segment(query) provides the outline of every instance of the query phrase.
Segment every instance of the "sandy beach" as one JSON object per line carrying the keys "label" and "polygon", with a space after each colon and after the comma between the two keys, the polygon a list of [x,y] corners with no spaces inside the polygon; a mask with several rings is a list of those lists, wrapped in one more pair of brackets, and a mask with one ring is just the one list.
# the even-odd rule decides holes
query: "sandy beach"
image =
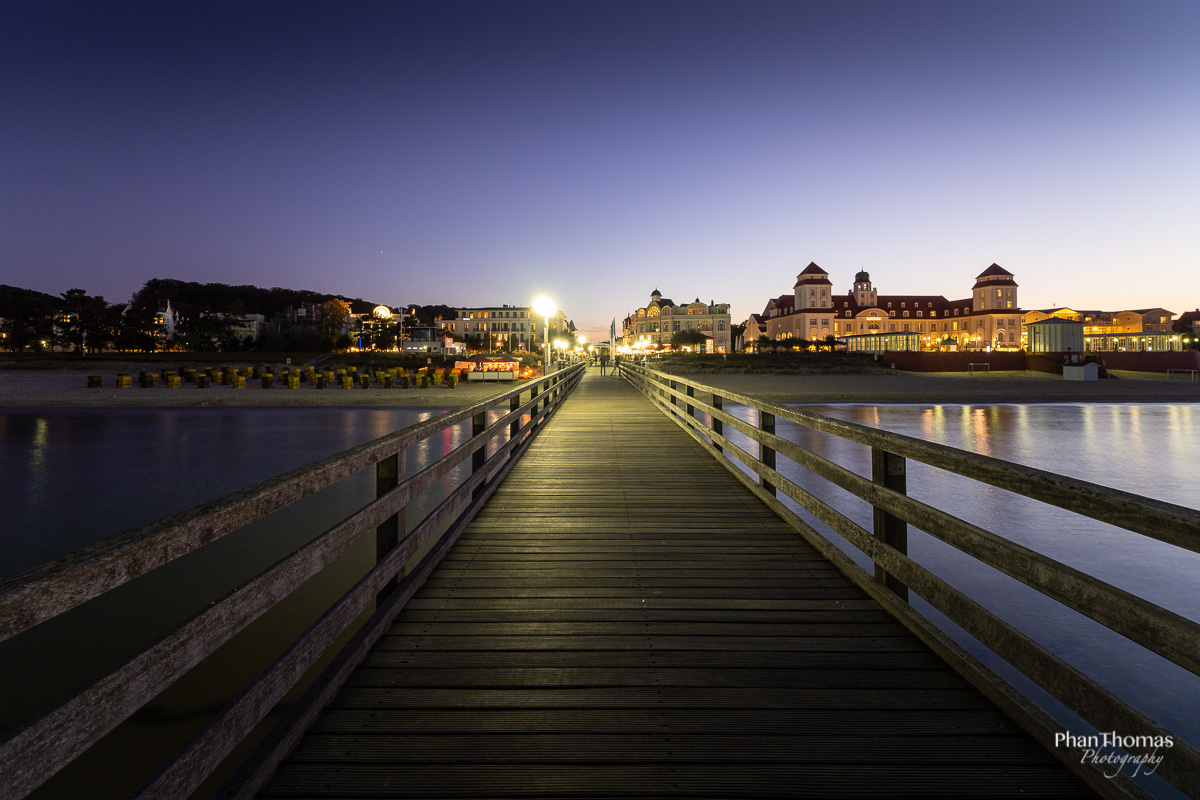
{"label": "sandy beach", "polygon": [[[1068,382],[1058,376],[1033,372],[1002,372],[973,376],[962,373],[882,373],[874,374],[780,374],[720,373],[680,375],[703,384],[781,404],[892,403],[1163,403],[1200,402],[1200,384],[1149,373],[1130,373],[1095,382]],[[134,369],[82,370],[0,370],[0,408],[31,408],[264,407],[390,407],[449,408],[471,405],[510,389],[512,384],[465,382],[452,389],[442,386],[425,389],[335,388],[317,389],[307,383],[294,390],[278,386],[264,390],[258,380],[248,381],[245,389],[219,385],[204,389],[185,383],[173,390],[160,383],[148,390],[138,387],[135,374],[147,364]],[[116,389],[115,374],[122,370],[135,376],[133,388]],[[100,388],[87,388],[87,375],[100,374],[104,383]]]}

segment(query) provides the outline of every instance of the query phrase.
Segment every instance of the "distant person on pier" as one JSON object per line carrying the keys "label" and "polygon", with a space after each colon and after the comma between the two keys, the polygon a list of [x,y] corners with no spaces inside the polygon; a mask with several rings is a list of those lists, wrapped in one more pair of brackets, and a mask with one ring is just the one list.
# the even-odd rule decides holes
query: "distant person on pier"
{"label": "distant person on pier", "polygon": [[621,363],[622,357],[619,353],[615,357],[613,375],[615,376],[619,374]]}
{"label": "distant person on pier", "polygon": [[599,358],[600,368],[600,373],[602,377],[605,376],[606,370],[607,364],[608,366],[609,357],[607,353],[602,353]]}

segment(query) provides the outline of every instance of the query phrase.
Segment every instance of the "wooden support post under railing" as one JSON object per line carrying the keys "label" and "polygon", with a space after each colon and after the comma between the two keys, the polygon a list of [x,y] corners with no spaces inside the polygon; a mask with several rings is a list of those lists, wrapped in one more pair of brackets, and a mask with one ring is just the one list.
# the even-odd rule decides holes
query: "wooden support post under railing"
{"label": "wooden support post under railing", "polygon": [[[376,563],[380,563],[398,543],[405,524],[405,510],[401,509],[376,528]],[[377,486],[376,497],[380,497],[396,487],[403,478],[404,465],[403,456],[402,452],[385,458],[376,463],[376,482]],[[398,577],[393,576],[376,595],[376,604],[380,603],[391,593],[398,581]]]}
{"label": "wooden support post under railing", "polygon": [[[686,412],[689,417],[695,417],[695,407],[690,403],[686,403]],[[685,390],[687,398],[694,398],[695,391],[693,385],[688,385]]]}
{"label": "wooden support post under railing", "polygon": [[[776,420],[775,415],[760,411],[760,431],[773,435],[776,431]],[[776,450],[765,445],[760,445],[761,454],[760,459],[764,466],[776,469]],[[776,496],[776,487],[764,478],[760,477],[760,482],[763,489],[773,496]]]}
{"label": "wooden support post under railing", "polygon": [[[872,447],[872,479],[874,483],[902,494],[906,494],[906,458]],[[873,511],[873,535],[902,554],[907,554],[907,522],[876,507]],[[894,576],[888,573],[876,563],[875,570],[876,582],[885,586],[907,602],[908,598],[908,587]]]}
{"label": "wooden support post under railing", "polygon": [[[472,416],[472,438],[479,437],[486,429],[486,412],[481,412]],[[485,464],[487,446],[485,441],[472,455],[472,475]],[[473,500],[483,493],[486,488],[486,482],[480,484],[472,493]]]}
{"label": "wooden support post under railing", "polygon": [[[712,429],[715,434],[723,435],[723,422],[714,416],[711,421]],[[712,397],[711,404],[714,409],[720,411],[723,406],[723,398],[714,394]],[[714,441],[713,445],[718,453],[723,452],[722,447]]]}
{"label": "wooden support post under railing", "polygon": [[[519,417],[511,423],[509,429],[509,437],[510,441],[518,436],[521,425]],[[519,408],[521,403],[520,399],[521,395],[515,395],[510,400],[510,412],[514,412]],[[517,458],[519,454],[514,449],[509,456],[510,460]]]}
{"label": "wooden support post under railing", "polygon": [[673,392],[677,390],[677,382],[674,380],[669,380],[668,383],[671,392],[668,393],[670,400],[670,402],[673,407],[677,407],[678,403],[677,399]]}

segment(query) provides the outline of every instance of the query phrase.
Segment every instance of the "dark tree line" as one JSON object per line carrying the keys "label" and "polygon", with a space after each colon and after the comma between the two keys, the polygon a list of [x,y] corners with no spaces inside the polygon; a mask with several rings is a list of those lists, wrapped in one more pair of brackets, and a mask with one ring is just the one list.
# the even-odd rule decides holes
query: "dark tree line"
{"label": "dark tree line", "polygon": [[422,326],[432,326],[438,318],[450,319],[456,317],[456,311],[453,307],[442,304],[435,304],[431,305],[411,305],[406,307],[405,311],[412,313],[405,317],[405,325],[411,324]]}
{"label": "dark tree line", "polygon": [[61,306],[61,299],[43,293],[0,284],[0,341],[7,350],[18,352],[28,349],[42,349],[42,342],[48,341],[52,334],[54,317]]}
{"label": "dark tree line", "polygon": [[158,348],[164,333],[154,309],[140,309],[118,304],[110,304],[101,296],[91,296],[81,289],[71,289],[58,297],[30,290],[0,285],[0,346],[12,352],[39,351],[54,349],[95,352],[101,350],[152,351]]}
{"label": "dark tree line", "polygon": [[[200,283],[169,279],[151,279],[133,297],[133,306],[161,309],[169,302],[184,318],[215,313],[235,315],[258,314],[270,317],[307,304],[315,306],[340,297],[331,294],[277,287],[266,289],[250,285],[229,285],[221,283]],[[348,301],[351,313],[360,314],[369,313],[376,304],[357,298]]]}
{"label": "dark tree line", "polygon": [[[333,295],[303,290],[181,281],[173,279],[151,279],[126,303],[111,304],[99,295],[93,296],[76,287],[58,296],[0,284],[0,349],[18,352],[56,349],[79,352],[108,350],[151,351],[167,346],[202,352],[230,349],[241,346],[233,337],[234,318],[257,314],[276,321],[257,344],[264,350],[317,350],[349,346],[350,340],[343,332],[348,314],[368,314],[376,304],[360,299],[344,300]],[[408,332],[399,326],[433,325],[437,318],[453,316],[454,308],[444,305],[407,306],[406,313],[371,331],[370,344],[386,350]],[[169,303],[179,318],[174,341],[166,342],[166,332],[156,316]],[[279,320],[286,310],[309,306],[316,312],[305,322],[286,323]]]}

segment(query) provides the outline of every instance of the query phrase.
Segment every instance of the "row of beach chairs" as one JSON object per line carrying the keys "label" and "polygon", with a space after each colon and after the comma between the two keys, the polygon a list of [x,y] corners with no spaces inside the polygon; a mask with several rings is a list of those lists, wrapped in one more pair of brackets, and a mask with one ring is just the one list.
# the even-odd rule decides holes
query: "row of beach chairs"
{"label": "row of beach chairs", "polygon": [[[298,389],[304,383],[319,389],[331,387],[348,389],[353,388],[429,388],[433,386],[455,387],[462,376],[456,370],[423,368],[416,370],[393,368],[382,370],[363,369],[355,366],[332,369],[322,369],[312,366],[292,367],[251,366],[247,367],[223,367],[187,368],[180,370],[164,369],[158,372],[144,371],[138,373],[137,382],[141,388],[152,388],[161,384],[168,388],[178,388],[184,384],[193,384],[198,388],[209,388],[215,385],[226,385],[235,388],[245,388],[248,381],[258,382],[264,389],[276,387]],[[116,377],[116,388],[131,388],[135,378],[127,373],[118,373]],[[88,375],[88,388],[103,387],[103,376]]]}

